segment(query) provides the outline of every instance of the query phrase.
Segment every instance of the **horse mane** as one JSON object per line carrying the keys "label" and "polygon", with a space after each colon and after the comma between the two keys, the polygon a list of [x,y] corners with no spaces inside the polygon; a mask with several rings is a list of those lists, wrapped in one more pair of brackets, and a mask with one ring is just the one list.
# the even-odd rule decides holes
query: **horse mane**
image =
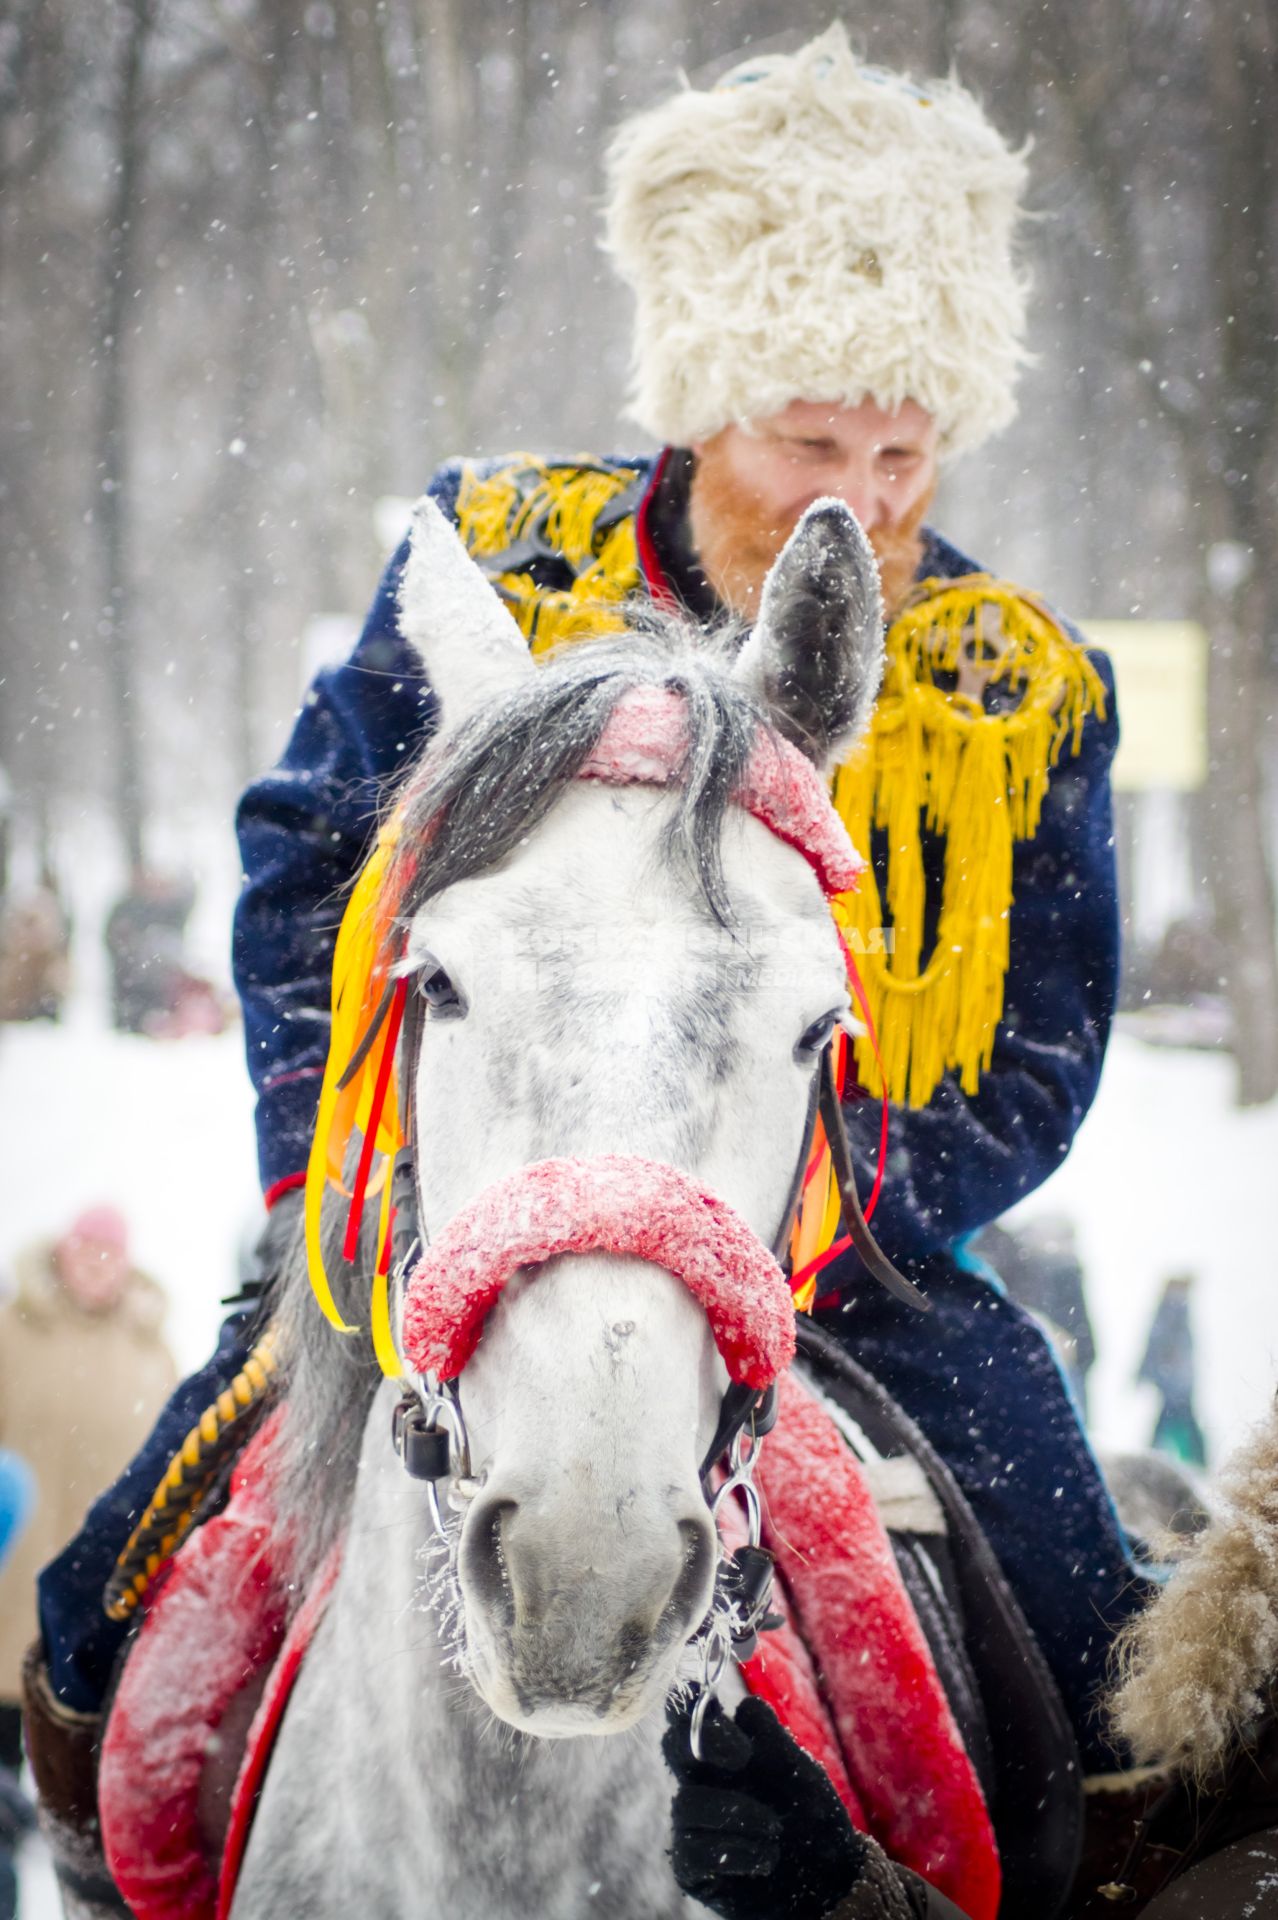
{"label": "horse mane", "polygon": [[[634,612],[628,632],[614,639],[574,643],[500,701],[436,741],[431,739],[390,799],[401,815],[400,839],[387,882],[402,932],[426,899],[499,863],[546,817],[592,752],[620,699],[636,687],[667,688],[684,695],[688,740],[662,851],[698,885],[711,915],[726,928],[733,922],[720,856],[723,820],[765,716],[729,674],[740,630],[726,625],[708,632],[685,618],[647,607]],[[283,1266],[274,1301],[285,1385],[282,1415],[272,1447],[280,1530],[294,1591],[299,1597],[343,1529],[351,1502],[367,1413],[382,1378],[368,1337],[342,1337],[320,1315],[311,1292],[300,1228]],[[375,1254],[369,1231],[354,1263],[340,1258],[341,1203],[325,1208],[325,1261],[339,1309],[350,1324],[359,1324],[366,1309]]]}

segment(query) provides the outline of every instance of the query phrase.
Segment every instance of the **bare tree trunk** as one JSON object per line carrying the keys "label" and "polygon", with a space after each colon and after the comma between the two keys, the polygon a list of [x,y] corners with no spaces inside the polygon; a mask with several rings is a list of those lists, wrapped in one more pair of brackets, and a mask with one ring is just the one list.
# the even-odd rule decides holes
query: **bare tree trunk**
{"label": "bare tree trunk", "polygon": [[1035,30],[1031,58],[1051,72],[1074,164],[1092,189],[1100,239],[1117,296],[1107,306],[1118,352],[1144,375],[1151,401],[1176,434],[1185,464],[1187,537],[1205,553],[1203,618],[1211,639],[1208,690],[1208,785],[1203,812],[1209,837],[1208,880],[1217,930],[1225,948],[1240,1104],[1255,1104],[1278,1094],[1278,962],[1273,871],[1264,808],[1263,726],[1273,693],[1266,681],[1265,634],[1278,632],[1278,573],[1270,558],[1272,508],[1265,481],[1278,472],[1278,405],[1274,369],[1278,290],[1268,238],[1278,206],[1278,186],[1265,76],[1273,72],[1276,33],[1269,13],[1222,6],[1201,12],[1207,37],[1192,46],[1205,77],[1212,142],[1207,247],[1195,380],[1170,378],[1181,341],[1166,327],[1141,249],[1134,151],[1118,146],[1126,81],[1120,48],[1105,39],[1125,31],[1122,13],[1100,3],[1092,8],[1050,10]]}
{"label": "bare tree trunk", "polygon": [[926,56],[927,70],[934,74],[943,75],[949,71],[957,56],[961,26],[961,0],[932,0],[926,19]]}
{"label": "bare tree trunk", "polygon": [[1278,597],[1270,553],[1274,509],[1263,480],[1278,458],[1278,401],[1274,349],[1278,318],[1278,284],[1268,243],[1278,202],[1268,151],[1270,103],[1261,75],[1272,75],[1278,40],[1271,18],[1237,19],[1232,8],[1216,8],[1210,16],[1208,58],[1213,120],[1220,127],[1211,256],[1213,282],[1222,297],[1219,386],[1211,433],[1199,444],[1196,481],[1208,546],[1208,716],[1212,851],[1210,875],[1217,926],[1230,958],[1227,988],[1233,1018],[1240,1104],[1258,1104],[1278,1094],[1278,954],[1275,947],[1275,892],[1265,804],[1264,740],[1273,687],[1266,688],[1266,637],[1278,629]]}
{"label": "bare tree trunk", "polygon": [[144,858],[145,818],[134,613],[130,564],[128,332],[136,310],[133,298],[143,156],[143,67],[154,20],[154,0],[125,0],[122,50],[111,119],[115,182],[109,210],[101,334],[97,345],[98,385],[97,467],[101,493],[95,514],[104,592],[99,634],[103,644],[115,741],[115,814],[131,867],[141,867]]}
{"label": "bare tree trunk", "polygon": [[473,166],[466,166],[474,145],[478,80],[469,42],[475,31],[463,0],[416,0],[417,36],[426,119],[436,163],[436,184],[431,212],[431,352],[439,398],[439,431],[449,449],[468,449],[472,442],[474,413],[472,389],[477,374],[473,200],[479,184]]}
{"label": "bare tree trunk", "polygon": [[[260,641],[259,599],[264,589],[258,564],[257,508],[261,483],[256,471],[257,453],[232,452],[250,412],[252,393],[263,366],[259,334],[251,332],[245,340],[237,366],[221,479],[213,495],[214,518],[225,559],[226,643],[230,653],[230,735],[233,777],[240,792],[262,771],[258,718],[260,695],[258,656]],[[260,248],[252,248],[249,269],[259,285]]]}
{"label": "bare tree trunk", "polygon": [[1226,985],[1234,1026],[1240,1105],[1265,1103],[1278,1091],[1278,972],[1274,949],[1275,902],[1264,805],[1261,752],[1271,699],[1266,699],[1261,664],[1263,630],[1260,624],[1260,595],[1253,584],[1233,593],[1214,593],[1209,602],[1208,724],[1212,746],[1208,826],[1211,850],[1209,878],[1217,930],[1230,959]]}

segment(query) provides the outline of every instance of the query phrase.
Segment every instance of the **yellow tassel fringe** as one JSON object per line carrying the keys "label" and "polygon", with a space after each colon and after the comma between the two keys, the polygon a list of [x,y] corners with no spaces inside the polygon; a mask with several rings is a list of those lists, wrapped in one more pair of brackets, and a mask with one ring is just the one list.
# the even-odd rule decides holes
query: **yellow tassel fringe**
{"label": "yellow tassel fringe", "polygon": [[[888,853],[886,899],[868,867],[857,891],[835,902],[867,990],[890,1098],[918,1108],[926,1104],[945,1072],[955,1071],[965,1092],[974,1093],[990,1060],[1002,1011],[1009,950],[1013,849],[1036,832],[1051,772],[1065,749],[1076,754],[1087,715],[1105,715],[1105,687],[1087,655],[1034,598],[982,574],[951,581],[928,579],[888,631],[885,679],[866,742],[835,776],[833,799],[857,846],[868,853],[873,828],[887,836]],[[939,903],[926,898],[924,834],[944,835],[944,872]],[[872,1093],[883,1085],[867,1039],[857,1046],[858,1077]],[[980,699],[985,685],[1005,688],[1017,703],[1002,712],[986,713]],[[929,955],[922,952],[929,905],[935,909],[936,933]]]}

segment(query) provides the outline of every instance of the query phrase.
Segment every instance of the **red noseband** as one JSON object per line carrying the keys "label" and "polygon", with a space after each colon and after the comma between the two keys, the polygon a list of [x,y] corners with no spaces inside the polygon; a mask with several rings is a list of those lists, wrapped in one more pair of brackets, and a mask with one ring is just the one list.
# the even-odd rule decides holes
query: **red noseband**
{"label": "red noseband", "polygon": [[404,1352],[415,1371],[450,1380],[461,1373],[479,1338],[485,1318],[513,1273],[566,1253],[600,1252],[629,1255],[661,1266],[681,1280],[705,1311],[732,1381],[763,1390],[788,1366],[795,1352],[794,1311],[789,1285],[775,1258],[732,1207],[675,1168],[632,1155],[604,1155],[588,1159],[558,1158],[528,1165],[485,1189],[450,1221],[419,1263],[406,1289],[403,1328]]}

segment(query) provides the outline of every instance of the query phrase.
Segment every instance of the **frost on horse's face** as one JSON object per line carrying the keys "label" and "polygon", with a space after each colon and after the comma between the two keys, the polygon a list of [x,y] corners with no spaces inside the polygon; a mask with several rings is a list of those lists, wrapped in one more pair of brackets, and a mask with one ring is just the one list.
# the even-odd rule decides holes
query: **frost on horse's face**
{"label": "frost on horse's face", "polygon": [[[491,1184],[547,1157],[630,1154],[680,1169],[729,1202],[767,1245],[777,1239],[801,1154],[818,1050],[848,998],[842,954],[821,885],[807,859],[740,806],[726,808],[720,838],[726,915],[716,919],[691,863],[672,858],[666,828],[680,799],[670,788],[569,778],[548,812],[494,864],[452,881],[412,916],[407,962],[447,989],[425,1020],[416,1080],[414,1135],[424,1230],[432,1237]],[[459,1384],[479,1490],[466,1506],[456,1558],[465,1673],[492,1711],[518,1729],[549,1736],[616,1732],[658,1708],[711,1601],[718,1548],[697,1472],[714,1432],[727,1375],[702,1308],[663,1267],[618,1255],[576,1254],[521,1271],[499,1297]],[[758,626],[734,665],[715,668],[739,710],[760,710],[822,766],[845,752],[866,724],[881,670],[881,610],[872,555],[846,509],[831,501],[811,510],[765,584]],[[513,622],[433,508],[419,507],[400,609],[442,705],[444,738],[530,687],[535,670]]]}
{"label": "frost on horse's face", "polygon": [[[805,1122],[814,1058],[801,1041],[847,998],[842,957],[822,892],[806,861],[740,808],[725,818],[722,858],[735,922],[726,930],[712,919],[695,879],[662,858],[662,828],[673,801],[659,789],[575,782],[537,832],[501,868],[454,885],[417,914],[409,962],[431,955],[451,980],[465,1014],[426,1020],[416,1089],[418,1153],[425,1224],[433,1234],[492,1181],[548,1156],[632,1153],[686,1170],[727,1199],[768,1244],[784,1213]],[[578,1255],[556,1260],[504,1291],[460,1385],[476,1469],[488,1480],[467,1516],[459,1560],[469,1676],[501,1718],[536,1733],[611,1732],[646,1713],[668,1691],[679,1650],[710,1604],[716,1549],[697,1469],[712,1436],[726,1376],[702,1309],[670,1273],[629,1258]]]}

